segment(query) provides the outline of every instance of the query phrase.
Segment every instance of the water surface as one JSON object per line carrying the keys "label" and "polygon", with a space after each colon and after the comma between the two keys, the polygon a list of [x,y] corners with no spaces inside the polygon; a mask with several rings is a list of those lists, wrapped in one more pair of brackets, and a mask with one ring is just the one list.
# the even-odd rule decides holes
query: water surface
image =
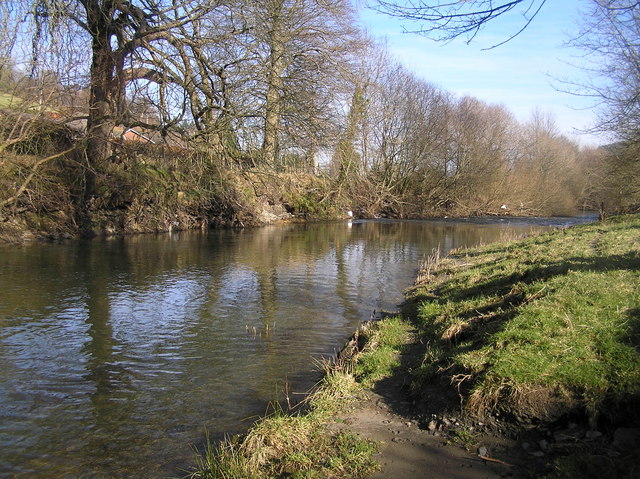
{"label": "water surface", "polygon": [[414,278],[419,260],[436,249],[443,251],[586,219],[496,220],[384,221],[279,226],[243,231],[194,232],[0,248],[0,474],[4,477],[180,477],[192,463],[193,446],[201,444],[206,430],[213,439],[246,429],[256,415],[264,413],[269,401],[289,398],[295,403],[318,377],[313,363],[339,349],[358,324],[379,310],[394,310]]}

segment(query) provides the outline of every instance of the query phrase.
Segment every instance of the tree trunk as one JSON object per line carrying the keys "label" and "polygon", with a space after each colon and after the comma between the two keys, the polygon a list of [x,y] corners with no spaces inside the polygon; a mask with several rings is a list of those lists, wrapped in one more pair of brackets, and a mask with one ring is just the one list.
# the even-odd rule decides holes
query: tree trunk
{"label": "tree trunk", "polygon": [[86,155],[87,167],[85,193],[85,199],[89,199],[95,192],[95,183],[96,173],[101,170],[112,153],[111,146],[111,138],[113,130],[117,122],[118,110],[122,108],[122,81],[122,62],[118,62],[118,55],[113,51],[111,41],[110,12],[102,12],[97,2],[93,1],[87,5],[87,15],[89,31],[92,37],[92,58],[90,72],[90,88],[89,111],[87,126],[87,140]]}
{"label": "tree trunk", "polygon": [[282,76],[285,68],[285,42],[282,21],[282,2],[276,2],[271,20],[272,26],[269,36],[269,44],[270,50],[267,79],[268,83],[266,97],[264,133],[262,153],[264,161],[275,169],[278,165],[279,149],[278,138],[282,106],[282,92],[284,84]]}

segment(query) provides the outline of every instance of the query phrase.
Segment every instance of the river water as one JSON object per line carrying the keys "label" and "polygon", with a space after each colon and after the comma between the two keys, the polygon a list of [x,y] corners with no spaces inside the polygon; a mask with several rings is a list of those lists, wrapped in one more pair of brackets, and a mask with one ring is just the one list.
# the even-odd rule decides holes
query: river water
{"label": "river water", "polygon": [[202,445],[206,431],[213,440],[246,429],[272,400],[296,400],[318,379],[317,360],[334,354],[359,324],[381,310],[395,310],[405,288],[411,285],[420,259],[438,249],[445,253],[450,249],[593,219],[592,217],[550,219],[506,219],[451,221],[372,221],[276,226],[244,231],[187,232],[0,248],[0,477],[28,478],[182,477],[193,462],[193,448]]}

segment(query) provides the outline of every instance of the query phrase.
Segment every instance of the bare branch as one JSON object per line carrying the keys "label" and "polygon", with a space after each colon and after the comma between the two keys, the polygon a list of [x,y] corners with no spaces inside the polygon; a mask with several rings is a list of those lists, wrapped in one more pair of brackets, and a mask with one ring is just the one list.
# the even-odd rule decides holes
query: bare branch
{"label": "bare branch", "polygon": [[516,0],[497,2],[493,0],[464,0],[446,1],[426,0],[401,2],[397,1],[377,0],[372,9],[385,14],[419,24],[420,28],[414,29],[406,28],[407,32],[428,36],[438,41],[449,41],[465,35],[467,44],[474,40],[482,28],[489,22],[507,14],[517,11],[524,21],[523,26],[503,41],[489,48],[494,48],[508,42],[522,33],[537,16],[545,4],[547,0]]}
{"label": "bare branch", "polygon": [[20,186],[12,196],[0,202],[0,208],[3,208],[17,201],[27,188],[29,184],[37,173],[38,168],[47,162],[61,157],[70,153],[75,150],[75,146],[64,151],[40,159],[31,166],[31,170],[25,179]]}

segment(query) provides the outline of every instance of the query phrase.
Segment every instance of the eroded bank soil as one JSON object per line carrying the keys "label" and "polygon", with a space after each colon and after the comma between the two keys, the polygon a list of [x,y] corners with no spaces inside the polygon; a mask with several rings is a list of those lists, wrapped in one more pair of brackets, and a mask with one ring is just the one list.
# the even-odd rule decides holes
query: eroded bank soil
{"label": "eroded bank soil", "polygon": [[523,438],[504,434],[482,432],[482,424],[467,422],[459,413],[459,397],[449,389],[435,385],[427,403],[418,406],[409,398],[406,373],[400,372],[378,383],[355,408],[337,417],[330,426],[334,431],[346,430],[381,443],[377,459],[382,468],[371,479],[413,478],[446,479],[488,479],[510,477],[519,478],[534,477],[549,466],[545,458],[522,449]]}

